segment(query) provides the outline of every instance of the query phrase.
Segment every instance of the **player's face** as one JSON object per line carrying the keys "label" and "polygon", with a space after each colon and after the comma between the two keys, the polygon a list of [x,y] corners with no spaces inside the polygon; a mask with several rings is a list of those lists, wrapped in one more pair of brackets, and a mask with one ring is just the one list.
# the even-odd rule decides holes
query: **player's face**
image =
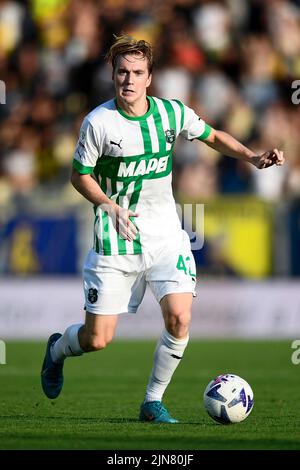
{"label": "player's face", "polygon": [[147,58],[134,54],[128,54],[123,56],[118,57],[113,77],[115,86],[116,94],[118,101],[127,105],[133,105],[146,99],[146,90],[151,82],[151,75],[149,75]]}

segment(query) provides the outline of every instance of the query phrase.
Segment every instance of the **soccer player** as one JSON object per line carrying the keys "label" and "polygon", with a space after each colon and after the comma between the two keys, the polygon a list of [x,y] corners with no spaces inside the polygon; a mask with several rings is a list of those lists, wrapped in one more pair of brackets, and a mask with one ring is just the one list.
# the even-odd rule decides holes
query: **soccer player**
{"label": "soccer player", "polygon": [[48,340],[41,376],[43,390],[48,398],[57,398],[63,386],[63,366],[65,358],[105,348],[113,338],[119,314],[125,312],[136,313],[148,284],[160,305],[165,325],[154,354],[154,362],[139,416],[140,421],[177,423],[162,404],[162,398],[175,370],[179,364],[188,343],[192,301],[195,292],[196,272],[188,235],[182,228],[177,214],[171,186],[172,162],[172,149],[179,133],[188,140],[198,139],[220,152],[250,162],[258,168],[265,168],[274,164],[282,165],[284,161],[283,153],[276,149],[257,155],[226,133],[212,128],[180,101],[160,99],[146,94],[152,78],[153,57],[151,45],[144,41],[125,36],[117,37],[107,56],[113,67],[112,76],[115,88],[115,98],[100,105],[88,114],[83,121],[74,157],[71,181],[76,190],[94,205],[95,218],[94,229],[94,245],[88,254],[84,265],[85,323],[69,326],[63,334],[55,333]]}

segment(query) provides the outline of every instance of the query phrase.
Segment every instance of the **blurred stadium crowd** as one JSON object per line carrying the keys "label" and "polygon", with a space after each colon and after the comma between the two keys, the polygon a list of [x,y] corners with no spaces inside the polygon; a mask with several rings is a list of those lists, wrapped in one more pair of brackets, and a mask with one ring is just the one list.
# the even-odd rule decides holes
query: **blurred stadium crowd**
{"label": "blurred stadium crowd", "polygon": [[270,200],[296,196],[300,194],[300,130],[299,107],[291,102],[291,82],[300,77],[300,0],[226,0],[222,1],[190,0],[100,0],[30,0],[26,1],[0,0],[0,79],[6,84],[6,105],[0,105],[0,204],[36,197],[39,192],[59,192],[62,202],[78,201],[76,194],[69,186],[69,176],[73,152],[82,118],[90,109],[113,96],[111,70],[104,58],[115,34],[122,32],[150,41],[155,47],[156,66],[151,94],[163,97],[180,99],[192,107],[210,124],[228,132],[257,151],[277,146],[285,151],[288,164],[278,172],[276,168],[261,172],[234,159],[225,158],[202,144],[179,143],[175,153],[176,189],[188,197],[206,199],[225,193],[248,193]]}
{"label": "blurred stadium crowd", "polygon": [[[75,228],[84,200],[70,185],[69,177],[80,125],[85,114],[102,102],[112,98],[114,93],[110,68],[104,57],[116,35],[124,32],[153,43],[156,62],[153,80],[149,93],[161,97],[179,99],[191,107],[212,126],[228,132],[257,152],[276,147],[283,149],[288,163],[283,167],[260,171],[246,163],[222,156],[200,142],[178,141],[174,156],[174,187],[179,201],[219,201],[217,207],[205,204],[206,237],[213,248],[214,260],[203,262],[218,267],[210,271],[261,277],[273,273],[300,275],[300,130],[299,107],[292,98],[292,82],[300,79],[300,0],[130,0],[0,0],[0,92],[6,88],[5,100],[0,96],[0,272],[21,273],[73,273],[80,269],[77,252],[83,253],[91,238],[81,232],[78,239],[74,236]],[[289,209],[284,223],[280,213],[274,219],[267,206],[275,207],[283,201],[296,205],[295,211]],[[245,211],[236,208],[243,195],[257,201]],[[66,214],[66,220],[42,219],[47,210]],[[287,227],[288,233],[281,235],[276,228],[276,219]],[[285,239],[284,260],[274,261],[275,254],[283,251]],[[229,265],[223,262],[223,244],[228,252]],[[227,209],[230,229],[226,230],[223,217]],[[233,196],[234,204],[222,203],[225,197]],[[205,252],[198,252],[197,263],[201,265]],[[56,240],[60,240],[60,254]],[[262,210],[258,203],[266,204]],[[72,219],[73,209],[77,215]]]}

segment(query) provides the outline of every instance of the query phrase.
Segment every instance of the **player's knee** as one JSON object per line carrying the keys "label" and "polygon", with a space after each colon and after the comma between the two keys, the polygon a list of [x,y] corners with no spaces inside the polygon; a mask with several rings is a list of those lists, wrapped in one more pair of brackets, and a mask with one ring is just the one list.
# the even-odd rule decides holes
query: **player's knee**
{"label": "player's knee", "polygon": [[166,323],[166,327],[170,334],[171,334],[176,337],[183,337],[187,335],[188,333],[191,317],[191,313],[189,312],[173,312],[175,313],[171,313],[167,316]]}
{"label": "player's knee", "polygon": [[112,341],[112,336],[105,336],[107,337],[93,335],[93,336],[90,337],[89,340],[90,349],[94,351],[102,350],[102,349],[106,348],[108,344]]}

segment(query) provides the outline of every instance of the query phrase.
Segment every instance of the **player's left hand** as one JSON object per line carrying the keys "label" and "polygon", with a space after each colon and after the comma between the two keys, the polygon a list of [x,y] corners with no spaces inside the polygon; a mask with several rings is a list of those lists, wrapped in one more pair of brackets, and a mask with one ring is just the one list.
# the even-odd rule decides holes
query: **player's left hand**
{"label": "player's left hand", "polygon": [[278,166],[284,165],[285,159],[283,155],[283,151],[279,150],[277,148],[267,151],[260,155],[251,158],[251,162],[259,169],[262,169],[267,168],[275,164]]}

